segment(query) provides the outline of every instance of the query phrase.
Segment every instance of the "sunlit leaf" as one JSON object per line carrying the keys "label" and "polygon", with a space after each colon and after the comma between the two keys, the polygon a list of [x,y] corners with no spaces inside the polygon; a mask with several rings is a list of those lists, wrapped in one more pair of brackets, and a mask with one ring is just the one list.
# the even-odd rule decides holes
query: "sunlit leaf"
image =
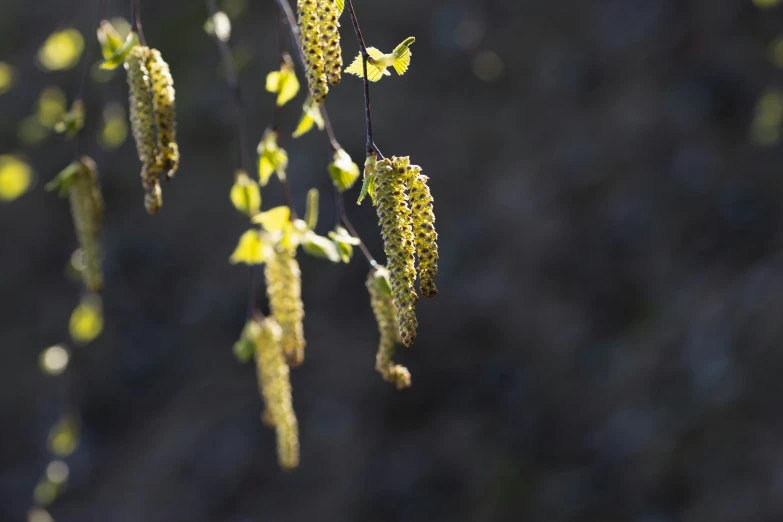
{"label": "sunlit leaf", "polygon": [[360,174],[359,166],[354,163],[346,151],[341,148],[334,152],[334,161],[328,165],[328,171],[336,187],[342,192],[351,188],[358,178]]}
{"label": "sunlit leaf", "polygon": [[328,238],[317,235],[314,231],[309,231],[304,234],[301,242],[303,250],[310,255],[317,257],[324,258],[334,263],[338,263],[342,260],[335,244]]}
{"label": "sunlit leaf", "polygon": [[13,155],[0,155],[0,201],[11,201],[16,199],[26,192],[33,182],[33,173],[31,167],[24,161],[18,157]]}
{"label": "sunlit leaf", "polygon": [[10,90],[14,84],[15,76],[14,70],[12,66],[5,62],[0,62],[0,95],[4,94]]}
{"label": "sunlit leaf", "polygon": [[75,175],[83,168],[81,162],[75,161],[71,163],[49,182],[44,187],[46,191],[52,191],[57,190],[60,197],[64,197],[67,195],[74,180]]}
{"label": "sunlit leaf", "polygon": [[237,246],[230,258],[230,264],[244,263],[250,265],[262,264],[265,260],[265,246],[260,235],[258,230],[252,229],[245,232],[240,238]]}
{"label": "sunlit leaf", "polygon": [[281,65],[280,70],[269,73],[266,79],[266,91],[279,94],[276,102],[278,106],[282,106],[295,97],[299,90],[300,86],[299,82],[296,76],[293,63],[289,60]]}
{"label": "sunlit leaf", "polygon": [[128,55],[134,46],[138,44],[138,36],[135,31],[131,31],[126,38],[122,46],[117,49],[111,56],[105,59],[101,66],[102,69],[112,70],[124,63],[125,59]]}
{"label": "sunlit leaf", "polygon": [[281,180],[285,180],[285,170],[288,164],[288,156],[285,150],[279,147],[277,143],[277,133],[267,128],[257,148],[259,159],[259,180],[261,187],[266,186],[272,174],[276,172]]}
{"label": "sunlit leaf", "polygon": [[335,245],[342,261],[345,263],[349,263],[353,255],[353,247],[360,244],[360,240],[350,235],[350,233],[344,228],[340,226],[337,226],[334,231],[330,231],[328,235]]}
{"label": "sunlit leaf", "polygon": [[100,44],[102,53],[104,60],[109,59],[123,44],[123,40],[122,38],[112,23],[107,20],[102,20],[97,30],[97,37]]}
{"label": "sunlit leaf", "polygon": [[259,212],[261,205],[261,196],[260,189],[257,183],[249,177],[244,170],[238,170],[235,177],[235,182],[231,189],[230,198],[235,208],[240,212],[248,216],[253,216]]}
{"label": "sunlit leaf", "polygon": [[279,206],[258,214],[252,218],[252,222],[260,225],[264,227],[264,229],[271,233],[282,232],[287,224],[290,220],[290,209],[286,206]]}
{"label": "sunlit leaf", "polygon": [[38,59],[41,65],[46,69],[52,71],[69,69],[75,66],[78,62],[84,48],[84,40],[80,32],[72,27],[51,33],[38,52]]}
{"label": "sunlit leaf", "polygon": [[319,207],[319,192],[316,188],[312,188],[308,191],[306,205],[305,220],[306,227],[311,230],[315,230],[318,221]]}
{"label": "sunlit leaf", "polygon": [[297,138],[305,134],[311,130],[315,124],[319,130],[323,130],[325,123],[320,109],[320,105],[316,104],[309,96],[303,106],[303,111],[299,122],[292,136],[292,137]]}
{"label": "sunlit leaf", "polygon": [[254,330],[255,321],[251,319],[245,326],[240,337],[233,347],[233,351],[236,358],[242,363],[246,363],[253,359],[256,349],[255,333]]}
{"label": "sunlit leaf", "polygon": [[361,204],[366,195],[369,193],[374,203],[375,181],[375,176],[374,172],[375,168],[376,160],[374,156],[371,155],[366,157],[364,172],[364,178],[357,204]]}
{"label": "sunlit leaf", "polygon": [[69,331],[72,339],[78,344],[84,345],[94,340],[101,332],[103,328],[103,321],[102,304],[100,299],[97,295],[91,294],[83,298],[78,306],[72,312],[69,324]]}

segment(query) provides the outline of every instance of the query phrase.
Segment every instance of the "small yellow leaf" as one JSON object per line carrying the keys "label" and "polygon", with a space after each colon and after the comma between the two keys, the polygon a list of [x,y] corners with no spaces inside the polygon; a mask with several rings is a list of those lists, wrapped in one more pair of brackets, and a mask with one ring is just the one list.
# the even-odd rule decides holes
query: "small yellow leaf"
{"label": "small yellow leaf", "polygon": [[308,98],[303,106],[303,111],[298,125],[291,137],[297,138],[305,134],[311,130],[315,124],[319,130],[323,130],[325,123],[318,104],[317,105],[309,96]]}
{"label": "small yellow leaf", "polygon": [[258,184],[248,176],[244,170],[239,170],[236,175],[235,184],[231,187],[230,198],[235,208],[240,212],[248,216],[256,215],[259,212],[261,204],[261,194]]}
{"label": "small yellow leaf", "polygon": [[97,37],[101,47],[102,54],[104,59],[110,58],[123,44],[123,40],[113,25],[107,20],[102,20],[97,30]]}
{"label": "small yellow leaf", "polygon": [[352,159],[344,149],[338,149],[334,154],[334,161],[328,167],[328,171],[336,187],[342,192],[351,188],[359,177],[360,173],[358,165],[352,161]]}
{"label": "small yellow leaf", "polygon": [[282,106],[295,97],[299,90],[300,86],[299,82],[296,76],[293,63],[289,59],[282,64],[280,70],[269,73],[266,80],[266,91],[279,94],[276,102],[278,106]]}
{"label": "small yellow leaf", "polygon": [[286,224],[290,222],[290,209],[286,206],[279,206],[256,215],[252,218],[252,222],[263,226],[265,230],[271,233],[280,232],[284,230]]}
{"label": "small yellow leaf", "polygon": [[38,59],[41,65],[46,69],[51,71],[66,70],[75,66],[78,62],[84,48],[84,40],[80,32],[73,28],[68,28],[63,30],[57,31],[50,35],[39,50],[38,55]]}
{"label": "small yellow leaf", "polygon": [[262,264],[265,260],[265,247],[258,230],[252,229],[245,232],[240,238],[237,246],[230,258],[230,264],[244,263],[250,265]]}
{"label": "small yellow leaf", "polygon": [[33,179],[32,169],[28,164],[15,156],[11,155],[0,155],[0,201],[11,201],[16,199],[26,192],[32,183]]}
{"label": "small yellow leaf", "polygon": [[285,150],[279,147],[277,143],[277,133],[267,128],[257,148],[259,156],[259,180],[261,187],[266,186],[272,174],[276,172],[281,180],[285,178],[285,172],[288,162],[288,156]]}
{"label": "small yellow leaf", "polygon": [[71,315],[69,326],[70,335],[75,342],[83,345],[88,343],[95,339],[101,332],[103,328],[102,304],[99,296],[92,294],[83,298],[80,303],[74,310]]}

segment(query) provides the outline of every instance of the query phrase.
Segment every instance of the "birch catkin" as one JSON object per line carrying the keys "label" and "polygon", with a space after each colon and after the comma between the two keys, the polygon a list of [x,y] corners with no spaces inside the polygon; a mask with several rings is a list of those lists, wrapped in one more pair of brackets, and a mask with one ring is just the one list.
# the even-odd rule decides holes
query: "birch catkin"
{"label": "birch catkin", "polygon": [[319,0],[318,5],[318,13],[320,24],[321,38],[323,42],[324,68],[328,83],[333,86],[337,86],[340,82],[343,63],[340,42],[338,15],[336,0]]}
{"label": "birch catkin", "polygon": [[298,422],[293,408],[289,368],[283,356],[281,345],[282,330],[274,318],[267,318],[260,322],[253,320],[248,326],[256,341],[256,356],[257,372],[260,390],[265,403],[269,422],[273,424],[276,431],[278,460],[282,468],[289,470],[296,468],[299,463],[299,445]]}
{"label": "birch catkin", "polygon": [[409,371],[403,366],[392,363],[397,343],[401,342],[396,312],[388,278],[389,274],[385,267],[379,267],[369,274],[366,284],[370,295],[371,304],[378,326],[380,336],[379,345],[376,357],[376,369],[386,381],[395,384],[399,390],[411,386],[411,377]]}
{"label": "birch catkin", "polygon": [[159,153],[156,133],[156,122],[149,71],[147,67],[150,51],[148,47],[136,46],[130,52],[125,62],[129,92],[129,117],[139,159],[142,164],[141,179],[145,194],[145,207],[150,214],[156,213],[162,205],[162,194],[159,182],[159,177],[161,170],[158,160]]}
{"label": "birch catkin", "polygon": [[321,23],[319,19],[319,6],[317,0],[298,0],[297,5],[299,30],[301,34],[307,79],[312,98],[317,103],[323,103],[328,92],[328,87],[325,69],[324,44],[321,31]]}
{"label": "birch catkin", "polygon": [[98,184],[96,163],[90,158],[84,155],[79,161],[79,168],[74,175],[69,191],[69,197],[73,221],[83,257],[82,279],[86,287],[91,291],[96,292],[102,289],[103,279],[99,241],[100,228],[103,211],[103,198]]}
{"label": "birch catkin", "polygon": [[433,199],[427,183],[429,178],[421,173],[421,167],[414,165],[407,165],[406,182],[409,189],[409,198],[412,211],[414,242],[416,249],[420,282],[420,288],[424,297],[433,298],[437,296],[438,291],[434,282],[438,271],[438,257],[437,233],[434,226],[435,218],[433,210]]}
{"label": "birch catkin", "polygon": [[415,306],[418,300],[414,287],[415,275],[412,218],[404,183],[404,175],[399,175],[389,158],[376,162],[374,175],[376,179],[375,192],[376,208],[387,258],[387,263],[394,302],[396,308],[401,340],[405,346],[411,346],[415,340],[418,323],[415,314]]}
{"label": "birch catkin", "polygon": [[282,329],[281,346],[290,366],[299,366],[304,360],[304,353],[305,343],[303,326],[304,310],[301,295],[301,272],[295,256],[295,250],[278,246],[272,255],[267,259],[264,270],[266,281],[266,288],[272,313]]}
{"label": "birch catkin", "polygon": [[159,168],[169,179],[173,177],[179,166],[179,151],[176,139],[176,125],[175,92],[168,64],[163,60],[160,52],[155,49],[150,49],[147,65],[149,71],[153,105],[156,119],[157,141],[157,162]]}

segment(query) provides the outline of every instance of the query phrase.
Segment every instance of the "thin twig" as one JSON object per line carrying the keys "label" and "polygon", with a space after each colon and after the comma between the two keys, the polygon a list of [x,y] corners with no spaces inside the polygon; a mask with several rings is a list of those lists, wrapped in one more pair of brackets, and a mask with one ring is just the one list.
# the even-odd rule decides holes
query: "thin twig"
{"label": "thin twig", "polygon": [[365,114],[366,136],[366,153],[368,156],[378,149],[374,146],[371,112],[369,84],[367,65],[369,57],[365,42],[362,35],[352,2],[352,0],[347,0],[346,3],[357,40],[358,41],[363,61],[363,76],[364,96]]}
{"label": "thin twig", "polygon": [[[244,116],[244,108],[241,87],[238,80],[238,76],[234,64],[229,44],[214,34],[213,36],[218,46],[223,64],[227,82],[229,85],[232,95],[232,103],[234,114],[234,124],[238,141],[237,148],[237,163],[239,169],[247,171],[247,168],[250,164],[247,154],[247,143],[245,131]],[[217,11],[216,0],[207,0],[210,16],[213,18]]]}
{"label": "thin twig", "polygon": [[340,220],[344,226],[353,237],[359,240],[359,244],[358,245],[369,265],[373,268],[378,264],[371,254],[366,246],[359,236],[349,219],[346,212],[343,193],[335,186],[334,188],[335,196],[335,203],[338,210]]}
{"label": "thin twig", "polygon": [[331,122],[329,115],[324,104],[320,104],[320,110],[324,123],[324,128],[326,132],[332,151],[332,152],[336,152],[342,148],[336,138]]}
{"label": "thin twig", "polygon": [[[283,65],[293,66],[293,62],[290,56],[286,50],[283,25],[284,25],[284,14],[282,9],[278,9],[277,17],[278,35],[278,43],[282,71]],[[288,179],[287,172],[282,175],[278,175],[281,186],[283,201],[290,211],[290,219],[294,220],[298,218],[296,211],[292,203],[291,191]],[[275,102],[272,123],[272,131],[276,133],[277,140],[279,145],[282,140],[279,130],[282,111],[282,107]]]}
{"label": "thin twig", "polygon": [[132,23],[131,30],[137,34],[139,39],[139,43],[143,46],[146,46],[146,40],[144,35],[140,18],[139,0],[131,0],[131,17]]}

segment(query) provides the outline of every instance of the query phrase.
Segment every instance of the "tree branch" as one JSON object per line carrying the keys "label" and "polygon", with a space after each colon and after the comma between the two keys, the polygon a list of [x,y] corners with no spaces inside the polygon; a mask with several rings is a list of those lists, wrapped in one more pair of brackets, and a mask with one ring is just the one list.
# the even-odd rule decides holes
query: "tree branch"
{"label": "tree branch", "polygon": [[[78,93],[73,103],[81,102],[84,109],[84,113],[85,121],[87,116],[86,109],[86,98],[88,94],[88,83],[87,79],[95,56],[97,41],[94,37],[89,39],[88,48],[85,54],[85,62],[83,66]],[[86,153],[86,138],[84,132],[84,126],[78,132],[76,138],[76,148],[75,153],[77,159]],[[99,27],[101,21],[105,16],[107,5],[105,0],[97,0],[96,5],[97,19],[95,24],[95,28]]]}
{"label": "tree branch", "polygon": [[132,23],[131,30],[137,34],[139,39],[139,43],[143,46],[147,46],[144,35],[140,18],[139,4],[139,0],[131,0],[131,17]]}
{"label": "tree branch", "polygon": [[352,2],[352,0],[346,0],[346,4],[360,49],[363,61],[363,77],[366,133],[366,153],[369,157],[374,152],[380,153],[374,143],[373,136],[371,110],[368,73],[367,68],[367,64],[369,57],[364,39],[362,35]]}

